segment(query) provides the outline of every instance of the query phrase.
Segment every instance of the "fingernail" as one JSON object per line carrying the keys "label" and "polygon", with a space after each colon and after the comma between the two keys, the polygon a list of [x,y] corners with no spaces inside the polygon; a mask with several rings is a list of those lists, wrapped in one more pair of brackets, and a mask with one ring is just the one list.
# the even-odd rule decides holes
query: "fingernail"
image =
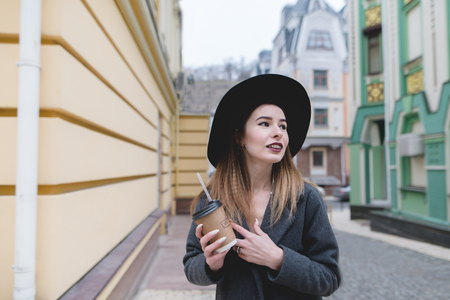
{"label": "fingernail", "polygon": [[201,228],[203,225],[204,224],[199,224],[197,227],[197,229]]}
{"label": "fingernail", "polygon": [[211,231],[211,235],[214,236],[219,232],[218,228],[217,230]]}
{"label": "fingernail", "polygon": [[260,224],[257,218],[256,217],[256,223],[258,227]]}
{"label": "fingernail", "polygon": [[227,237],[224,237],[220,238],[218,241],[217,239],[218,244],[220,244],[224,242],[226,238]]}

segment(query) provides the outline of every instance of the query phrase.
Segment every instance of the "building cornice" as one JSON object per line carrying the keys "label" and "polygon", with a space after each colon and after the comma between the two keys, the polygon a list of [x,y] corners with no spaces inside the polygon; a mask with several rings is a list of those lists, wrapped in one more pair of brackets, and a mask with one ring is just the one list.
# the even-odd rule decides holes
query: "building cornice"
{"label": "building cornice", "polygon": [[159,38],[157,27],[152,7],[144,0],[114,0],[117,4],[145,59],[172,112],[176,112],[178,96],[174,86],[173,79],[171,75],[167,60],[164,54],[163,46]]}

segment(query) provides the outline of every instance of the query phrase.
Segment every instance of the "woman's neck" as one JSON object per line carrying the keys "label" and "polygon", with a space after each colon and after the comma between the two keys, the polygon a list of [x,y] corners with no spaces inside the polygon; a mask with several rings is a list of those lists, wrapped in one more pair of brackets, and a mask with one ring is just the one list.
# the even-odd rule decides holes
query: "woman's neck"
{"label": "woman's neck", "polygon": [[247,169],[250,177],[252,193],[255,194],[262,190],[266,190],[270,191],[272,188],[272,168],[273,164],[258,165],[256,164],[248,164]]}

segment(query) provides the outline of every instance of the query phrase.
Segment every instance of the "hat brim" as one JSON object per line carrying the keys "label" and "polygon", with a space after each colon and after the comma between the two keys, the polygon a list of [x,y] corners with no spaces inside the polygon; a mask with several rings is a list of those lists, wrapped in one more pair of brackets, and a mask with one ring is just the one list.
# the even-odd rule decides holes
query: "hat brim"
{"label": "hat brim", "polygon": [[230,89],[222,98],[216,110],[209,137],[207,153],[210,163],[215,167],[222,156],[226,154],[232,134],[234,134],[234,126],[239,120],[258,107],[263,104],[274,104],[282,109],[286,117],[288,123],[287,130],[289,137],[289,148],[292,156],[296,155],[301,148],[307,135],[311,117],[311,106],[309,97],[303,86],[297,81],[289,77],[276,74],[265,74],[250,78],[239,83]]}

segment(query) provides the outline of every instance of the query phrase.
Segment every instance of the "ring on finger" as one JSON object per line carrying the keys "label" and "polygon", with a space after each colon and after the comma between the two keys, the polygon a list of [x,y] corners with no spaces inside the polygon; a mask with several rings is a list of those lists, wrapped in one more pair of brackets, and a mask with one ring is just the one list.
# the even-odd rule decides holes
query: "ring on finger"
{"label": "ring on finger", "polygon": [[238,246],[236,249],[236,253],[239,254],[241,253],[242,248]]}

